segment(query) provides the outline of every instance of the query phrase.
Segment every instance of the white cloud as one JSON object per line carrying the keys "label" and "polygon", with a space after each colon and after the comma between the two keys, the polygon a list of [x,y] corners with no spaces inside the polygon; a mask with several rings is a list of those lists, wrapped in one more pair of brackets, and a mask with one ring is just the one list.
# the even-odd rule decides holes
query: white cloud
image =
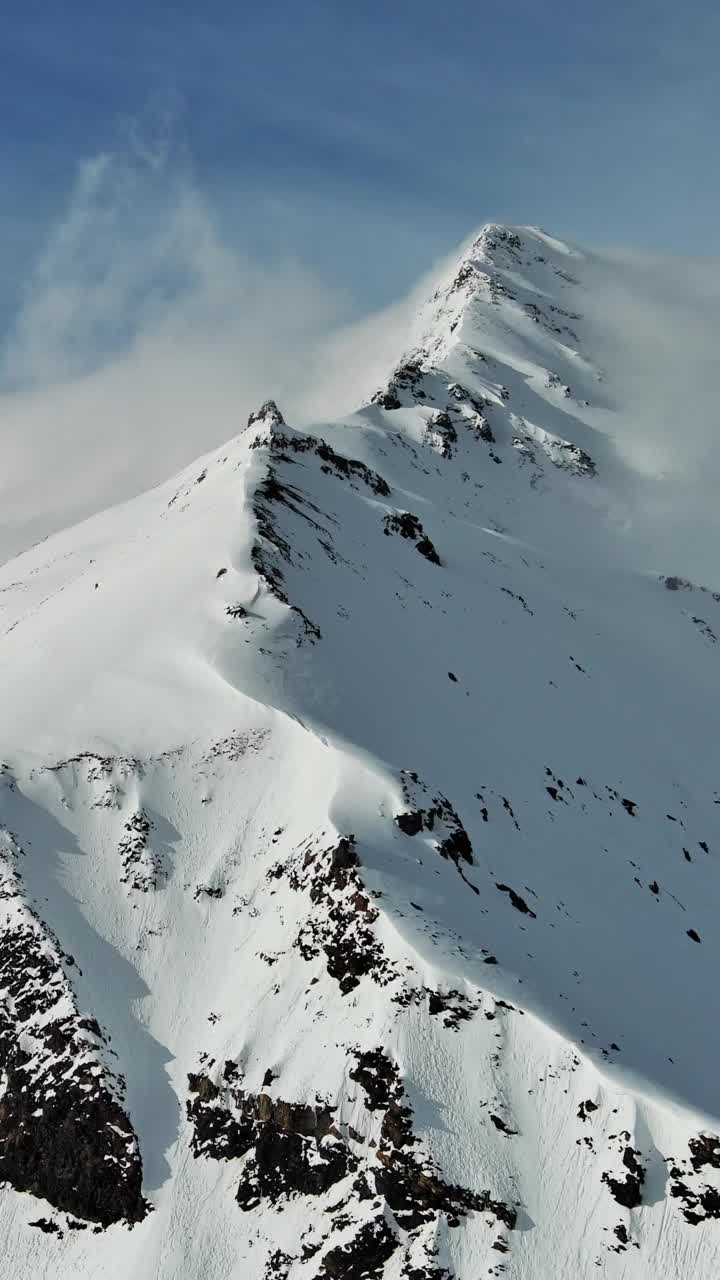
{"label": "white cloud", "polygon": [[590,293],[586,313],[591,325],[591,348],[610,368],[618,399],[629,419],[625,435],[617,440],[621,450],[640,472],[656,476],[671,472],[676,478],[696,476],[712,453],[715,462],[717,431],[717,335],[720,325],[720,261],[701,261],[618,250],[591,253],[587,275]]}
{"label": "white cloud", "polygon": [[646,552],[647,566],[701,578],[709,584],[720,584],[716,552],[720,523],[717,494],[720,483],[720,420],[717,343],[720,330],[720,262],[621,250],[588,252],[583,277],[589,288],[583,301],[588,347],[611,374],[606,389],[612,398],[606,426],[628,468],[628,480],[632,487],[633,522]]}
{"label": "white cloud", "polygon": [[193,180],[189,164],[171,161],[165,116],[159,137],[139,145],[137,132],[127,153],[97,157],[82,166],[65,212],[38,261],[1,358],[0,431],[3,451],[0,493],[4,515],[0,559],[53,530],[161,480],[205,450],[238,432],[257,403],[272,394],[289,416],[302,421],[317,412],[341,413],[355,407],[401,343],[408,306],[395,307],[375,320],[356,325],[351,301],[296,261],[280,254],[269,266],[254,262],[220,235],[218,217]]}

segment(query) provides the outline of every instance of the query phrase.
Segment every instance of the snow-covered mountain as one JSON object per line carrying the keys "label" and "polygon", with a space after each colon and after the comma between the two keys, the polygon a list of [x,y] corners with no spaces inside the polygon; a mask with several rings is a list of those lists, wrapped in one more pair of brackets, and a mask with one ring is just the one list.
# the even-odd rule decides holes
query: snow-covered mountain
{"label": "snow-covered mountain", "polygon": [[720,784],[716,744],[720,593],[647,563],[634,539],[627,467],[599,422],[613,404],[613,370],[597,368],[583,311],[589,287],[584,254],[535,229],[487,226],[425,306],[414,346],[369,403],[348,419],[300,432],[268,401],[220,448],[159,488],[46,541],[0,569],[0,851],[1,861],[0,1150],[1,1277],[139,1277],[143,1280],[433,1280],[716,1277],[720,1268],[720,1035],[713,1010],[720,960]]}

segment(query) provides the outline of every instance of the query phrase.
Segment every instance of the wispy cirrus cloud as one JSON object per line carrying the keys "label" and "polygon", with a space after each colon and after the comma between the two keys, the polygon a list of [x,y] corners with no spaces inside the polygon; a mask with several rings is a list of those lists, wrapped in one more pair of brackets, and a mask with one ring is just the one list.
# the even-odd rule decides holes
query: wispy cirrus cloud
{"label": "wispy cirrus cloud", "polygon": [[168,120],[163,115],[158,133],[131,131],[126,149],[99,155],[82,164],[66,208],[38,258],[0,357],[0,434],[3,452],[0,492],[3,514],[0,554],[3,558],[48,532],[158,482],[202,452],[238,432],[257,403],[272,394],[300,421],[322,410],[340,414],[353,408],[384,370],[401,340],[409,308],[401,304],[362,324],[350,298],[292,257],[282,254],[262,264],[223,236],[221,213],[202,191],[186,155],[173,148]]}

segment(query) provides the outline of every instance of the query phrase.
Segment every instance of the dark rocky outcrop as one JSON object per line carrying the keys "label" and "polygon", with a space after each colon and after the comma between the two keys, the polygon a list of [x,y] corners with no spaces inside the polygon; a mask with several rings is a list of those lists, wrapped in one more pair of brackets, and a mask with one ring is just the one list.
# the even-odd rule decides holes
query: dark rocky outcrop
{"label": "dark rocky outcrop", "polygon": [[370,1168],[376,1190],[391,1208],[399,1224],[409,1232],[430,1221],[439,1213],[445,1214],[450,1225],[455,1227],[469,1211],[488,1211],[512,1230],[516,1221],[516,1212],[512,1207],[491,1197],[489,1192],[475,1193],[466,1188],[446,1183],[439,1172],[414,1149],[419,1141],[414,1132],[412,1111],[406,1100],[397,1068],[381,1049],[357,1054],[356,1066],[350,1071],[350,1077],[359,1083],[366,1095],[368,1110],[384,1112],[376,1155],[378,1167]]}
{"label": "dark rocky outcrop", "polygon": [[364,463],[337,453],[324,441],[320,440],[317,444],[315,451],[324,464],[322,470],[328,473],[332,471],[347,479],[358,479],[375,493],[381,496],[390,496],[390,487],[382,476],[368,467]]}
{"label": "dark rocky outcrop", "polygon": [[252,1156],[242,1171],[236,1197],[241,1209],[250,1210],[265,1198],[275,1202],[282,1196],[292,1194],[321,1195],[357,1168],[357,1159],[332,1127],[332,1114],[328,1110],[272,1101],[267,1094],[260,1094],[257,1100],[257,1122]]}
{"label": "dark rocky outcrop", "polygon": [[450,458],[458,439],[457,431],[447,410],[434,410],[428,419],[425,434],[425,443],[436,449],[445,458]]}
{"label": "dark rocky outcrop", "polygon": [[187,1115],[193,1126],[191,1145],[194,1154],[225,1160],[251,1155],[242,1170],[236,1195],[240,1207],[249,1211],[265,1198],[274,1203],[284,1196],[295,1194],[320,1195],[356,1169],[357,1160],[334,1127],[334,1113],[326,1107],[292,1103],[273,1098],[267,1093],[251,1094],[234,1084],[218,1086],[208,1076],[191,1074],[188,1078],[192,1098],[187,1104]]}
{"label": "dark rocky outcrop", "polygon": [[[20,1190],[44,1199],[64,1211],[106,1226],[120,1220],[136,1222],[144,1218],[147,1209],[141,1193],[142,1167],[136,1140],[126,1115],[107,1088],[98,1087],[91,1074],[77,1071],[72,1082],[63,1078],[73,1054],[79,1050],[70,1026],[57,1024],[48,1029],[47,1040],[62,1056],[56,1069],[49,1068],[33,1087],[28,1087],[28,1055],[13,1047],[14,1027],[8,1019],[0,1015],[0,1063],[7,1083],[0,1105],[0,1179]],[[49,1100],[46,1092],[53,1088],[56,1094]]]}
{"label": "dark rocky outcrop", "polygon": [[578,1118],[584,1122],[587,1120],[590,1114],[598,1110],[598,1106],[592,1100],[588,1099],[581,1102],[578,1109]]}
{"label": "dark rocky outcrop", "polygon": [[432,563],[440,565],[440,558],[434,545],[426,534],[418,517],[409,512],[397,512],[384,517],[384,532],[386,536],[396,534],[415,543],[417,551]]}
{"label": "dark rocky outcrop", "polygon": [[697,1137],[690,1139],[688,1144],[691,1154],[690,1158],[693,1169],[698,1172],[705,1167],[710,1167],[714,1169],[720,1169],[720,1139],[717,1135],[707,1134],[702,1134]]}
{"label": "dark rocky outcrop", "polygon": [[622,1163],[627,1172],[624,1177],[616,1177],[606,1172],[602,1174],[602,1182],[606,1184],[617,1203],[628,1209],[636,1208],[642,1203],[642,1189],[646,1175],[644,1167],[640,1164],[638,1151],[627,1144],[622,1154]]}
{"label": "dark rocky outcrop", "polygon": [[594,477],[597,473],[597,468],[593,459],[587,452],[576,445],[569,443],[564,443],[562,464],[578,475]]}
{"label": "dark rocky outcrop", "polygon": [[679,1161],[683,1169],[674,1164],[670,1170],[669,1194],[672,1198],[680,1200],[683,1205],[682,1215],[689,1224],[695,1226],[708,1219],[720,1219],[720,1190],[699,1180],[705,1168],[720,1169],[720,1140],[717,1135],[702,1134],[689,1140],[688,1145],[690,1152],[689,1161]]}
{"label": "dark rocky outcrop", "polygon": [[671,1180],[669,1190],[670,1197],[680,1200],[684,1206],[682,1212],[685,1219],[689,1224],[695,1226],[708,1219],[720,1219],[720,1191],[713,1187],[706,1185],[696,1190],[689,1187],[680,1174],[678,1170],[672,1170],[678,1176]]}
{"label": "dark rocky outcrop", "polygon": [[290,603],[285,584],[283,564],[291,565],[293,560],[290,541],[280,530],[276,507],[282,507],[294,513],[326,540],[330,538],[330,531],[314,517],[324,515],[297,487],[281,482],[275,469],[269,465],[265,477],[256,487],[252,505],[258,536],[251,547],[250,558],[256,572],[265,582],[272,595],[282,603],[288,605],[301,621],[302,627],[297,640],[299,646],[305,637],[313,641],[320,639],[320,631],[299,606]]}
{"label": "dark rocky outcrop", "polygon": [[382,408],[391,411],[402,408],[401,402],[394,390],[390,386],[389,388],[375,392],[372,397],[372,403],[379,405]]}
{"label": "dark rocky outcrop", "polygon": [[503,1118],[493,1113],[490,1113],[489,1117],[493,1125],[498,1131],[503,1133],[507,1136],[516,1136],[518,1131],[511,1128]]}
{"label": "dark rocky outcrop", "polygon": [[414,836],[420,833],[424,829],[425,821],[425,811],[421,810],[418,810],[405,813],[401,813],[395,816],[395,821],[399,828],[408,836]]}
{"label": "dark rocky outcrop", "polygon": [[251,444],[252,449],[267,447],[277,460],[292,462],[294,454],[311,454],[317,456],[322,463],[321,470],[326,474],[333,474],[350,481],[358,481],[380,496],[390,496],[390,487],[384,478],[361,461],[338,453],[323,439],[286,428],[283,432],[274,428],[268,433],[257,437]]}
{"label": "dark rocky outcrop", "polygon": [[122,1086],[104,1062],[104,1035],[95,1019],[81,1017],[64,963],[70,964],[52,933],[25,903],[16,864],[21,852],[11,837],[0,833],[0,987],[5,995],[0,1012],[0,1071],[4,1080],[0,1106],[0,1178],[17,1189],[43,1198],[58,1209],[103,1226],[122,1220],[133,1223],[143,1218],[148,1208],[142,1196],[142,1165],[137,1140],[123,1106]]}
{"label": "dark rocky outcrop", "polygon": [[[686,578],[675,575],[666,576],[660,575],[659,580],[667,590],[672,592],[683,591],[690,592],[697,591],[710,598],[716,603],[720,603],[720,593],[693,582]],[[708,633],[708,639],[717,640],[715,634],[703,618],[692,617],[693,622]]]}
{"label": "dark rocky outcrop", "polygon": [[253,508],[260,540],[255,542],[251,550],[251,560],[257,572],[264,578],[272,593],[283,603],[288,603],[280,560],[292,565],[291,543],[279,530],[274,507],[284,507],[324,536],[329,536],[329,531],[314,518],[314,514],[322,516],[322,512],[296,487],[281,481],[275,468],[268,466],[265,478],[257,485],[253,500]]}
{"label": "dark rocky outcrop", "polygon": [[528,905],[524,898],[508,885],[499,883],[496,886],[499,891],[507,894],[513,907],[521,913],[529,915],[533,919],[537,918],[535,913]]}
{"label": "dark rocky outcrop", "polygon": [[422,381],[425,372],[419,359],[409,358],[394,370],[386,386],[375,392],[371,398],[371,403],[376,404],[387,410],[395,410],[402,407],[401,392],[405,392],[410,403],[427,398],[426,394],[418,384]]}
{"label": "dark rocky outcrop", "polygon": [[334,1280],[381,1280],[385,1264],[397,1249],[400,1242],[382,1216],[362,1226],[349,1244],[337,1246],[327,1252],[322,1260],[321,1274]]}
{"label": "dark rocky outcrop", "polygon": [[160,859],[150,848],[150,835],[153,825],[151,820],[143,809],[139,809],[125,822],[123,835],[118,846],[123,871],[121,882],[133,889],[145,892],[156,888],[160,879],[162,869]]}
{"label": "dark rocky outcrop", "polygon": [[[435,837],[435,846],[442,857],[450,860],[460,869],[460,863],[473,864],[472,844],[458,815],[448,800],[442,794],[436,794],[428,807],[414,808],[396,815],[394,821],[406,835],[413,836],[423,831],[432,832]],[[417,774],[405,771],[401,777],[406,802],[418,799],[418,794],[426,791]]]}
{"label": "dark rocky outcrop", "polygon": [[276,1249],[268,1258],[265,1267],[265,1271],[263,1280],[287,1280],[290,1270],[295,1259],[280,1249]]}
{"label": "dark rocky outcrop", "polygon": [[428,991],[428,1013],[432,1016],[442,1015],[445,1028],[458,1031],[461,1022],[469,1021],[478,1010],[479,1004],[472,1001],[461,993],[455,990],[445,993],[437,991]]}
{"label": "dark rocky outcrop", "polygon": [[[380,1135],[369,1143],[358,1131],[341,1123],[338,1111],[320,1101],[312,1105],[276,1099],[263,1090],[258,1095],[244,1091],[235,1064],[217,1080],[204,1073],[190,1075],[187,1114],[194,1129],[191,1144],[194,1155],[224,1160],[243,1159],[236,1196],[239,1206],[248,1212],[264,1200],[275,1204],[290,1195],[319,1196],[355,1175],[348,1190],[347,1182],[331,1219],[333,1230],[345,1230],[366,1214],[361,1207],[373,1199],[384,1212],[370,1222],[360,1222],[352,1238],[328,1249],[321,1261],[320,1275],[343,1277],[381,1275],[383,1265],[403,1241],[408,1244],[420,1228],[443,1217],[452,1228],[472,1211],[488,1213],[509,1230],[516,1224],[516,1209],[485,1191],[477,1192],[448,1182],[423,1152],[414,1128],[414,1116],[403,1089],[398,1068],[382,1048],[356,1052],[348,1073],[363,1093],[369,1124]],[[301,1251],[303,1258],[314,1257],[321,1245],[306,1239]],[[404,1234],[400,1238],[389,1223],[394,1221]],[[280,1273],[288,1255],[282,1255]],[[431,1268],[428,1275],[443,1274]]]}
{"label": "dark rocky outcrop", "polygon": [[343,994],[350,993],[365,975],[382,984],[387,983],[394,974],[373,928],[378,915],[361,879],[359,858],[354,835],[342,836],[333,847],[322,850],[307,849],[290,873],[290,884],[295,889],[308,891],[314,909],[302,927],[295,943],[304,959],[311,960],[322,950],[326,956],[328,972],[338,983]]}
{"label": "dark rocky outcrop", "polygon": [[437,1266],[433,1264],[418,1266],[410,1266],[412,1268],[403,1270],[402,1275],[403,1280],[453,1280],[453,1276],[446,1268]]}
{"label": "dark rocky outcrop", "polygon": [[248,428],[258,425],[271,428],[284,426],[285,422],[283,416],[274,400],[269,399],[261,405],[259,409],[251,413],[248,418],[247,425]]}
{"label": "dark rocky outcrop", "polygon": [[[267,427],[250,444],[251,449],[265,449],[269,459],[263,478],[257,483],[251,504],[258,532],[250,553],[252,565],[276,599],[288,606],[300,621],[297,637],[298,646],[307,641],[314,643],[322,638],[320,628],[308,616],[301,606],[290,601],[285,578],[287,567],[302,563],[303,552],[293,553],[293,544],[281,521],[282,510],[292,513],[313,531],[319,544],[331,560],[337,561],[331,529],[337,522],[334,517],[319,508],[298,485],[289,483],[284,473],[288,466],[298,466],[298,455],[318,457],[323,473],[336,475],[352,484],[361,483],[377,495],[388,496],[391,490],[383,477],[360,461],[338,453],[323,440],[292,430],[273,412],[272,408],[266,412],[267,405],[260,411],[261,417],[250,419]],[[233,617],[245,615],[232,613]]]}

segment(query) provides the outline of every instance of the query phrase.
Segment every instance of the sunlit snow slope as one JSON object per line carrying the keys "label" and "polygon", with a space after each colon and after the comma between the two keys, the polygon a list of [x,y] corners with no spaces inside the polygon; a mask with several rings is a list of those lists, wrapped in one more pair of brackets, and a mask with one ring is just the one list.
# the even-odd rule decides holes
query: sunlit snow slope
{"label": "sunlit snow slope", "polygon": [[227,444],[160,488],[47,541],[0,569],[0,1149],[1,1277],[139,1277],[143,1280],[433,1280],[716,1277],[720,1271],[720,1034],[715,1004],[720,958],[720,781],[716,743],[720,594],[647,564],[632,537],[632,485],[600,419],[612,402],[612,370],[596,368],[584,323],[585,257],[535,229],[488,226],[420,316],[419,341],[368,405],[347,420],[299,433],[270,401]]}

